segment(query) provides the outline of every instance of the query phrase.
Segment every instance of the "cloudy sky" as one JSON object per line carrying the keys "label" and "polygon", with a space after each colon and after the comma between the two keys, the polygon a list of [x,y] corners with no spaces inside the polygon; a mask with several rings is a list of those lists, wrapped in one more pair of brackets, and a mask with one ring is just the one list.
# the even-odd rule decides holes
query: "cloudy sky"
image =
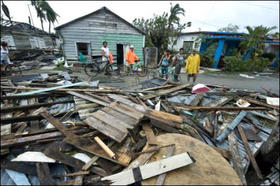
{"label": "cloudy sky", "polygon": [[[74,19],[92,12],[104,6],[105,6],[123,18],[130,22],[131,22],[136,18],[150,18],[155,14],[162,14],[164,11],[169,12],[170,6],[170,2],[173,4],[179,3],[185,10],[185,15],[180,18],[184,22],[192,21],[192,26],[184,31],[196,31],[200,30],[205,31],[215,31],[220,28],[228,25],[229,23],[237,25],[240,27],[240,32],[245,31],[244,27],[248,25],[253,26],[262,25],[271,27],[272,26],[278,26],[275,31],[279,30],[279,2],[277,1],[49,1],[49,3],[55,11],[59,14],[58,23],[55,23],[55,26],[58,26]],[[9,8],[12,20],[24,22],[28,22],[28,17],[30,14],[28,8],[29,4],[35,27],[41,28],[39,19],[36,17],[36,13],[34,9],[30,4],[30,1],[4,1],[4,2]],[[48,24],[45,22],[45,30],[48,30]]]}

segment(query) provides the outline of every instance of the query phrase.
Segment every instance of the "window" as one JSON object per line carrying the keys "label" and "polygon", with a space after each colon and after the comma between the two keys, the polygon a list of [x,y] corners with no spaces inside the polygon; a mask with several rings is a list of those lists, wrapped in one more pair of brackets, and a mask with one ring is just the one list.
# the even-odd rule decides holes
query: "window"
{"label": "window", "polygon": [[188,53],[189,51],[190,53],[193,47],[193,41],[184,41],[183,45],[184,51],[185,51]]}
{"label": "window", "polygon": [[77,51],[82,53],[84,55],[89,55],[89,43],[77,43]]}

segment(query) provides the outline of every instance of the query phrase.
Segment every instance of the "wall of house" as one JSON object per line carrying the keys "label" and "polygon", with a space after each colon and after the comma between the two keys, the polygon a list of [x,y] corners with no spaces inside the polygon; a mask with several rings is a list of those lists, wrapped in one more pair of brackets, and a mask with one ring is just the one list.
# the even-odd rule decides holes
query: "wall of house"
{"label": "wall of house", "polygon": [[59,30],[59,34],[62,38],[63,42],[63,48],[64,54],[68,60],[78,60],[77,54],[76,43],[79,42],[83,42],[90,43],[91,51],[91,56],[97,56],[101,55],[100,50],[102,46],[102,42],[106,40],[108,42],[108,46],[111,51],[113,55],[116,55],[116,43],[125,44],[130,44],[134,45],[135,51],[138,56],[143,60],[142,50],[144,43],[144,36],[136,30],[113,15],[103,11],[96,14],[92,15],[80,20],[65,26]]}
{"label": "wall of house", "polygon": [[17,50],[24,49],[31,49],[38,48],[42,49],[47,48],[53,48],[53,42],[50,36],[46,35],[41,35],[29,33],[9,32],[2,32],[1,30],[1,41],[3,41],[7,42],[10,49],[19,49]]}
{"label": "wall of house", "polygon": [[[199,37],[199,34],[190,34],[186,35],[183,35],[178,37],[177,42],[172,48],[172,45],[170,45],[167,47],[171,50],[174,50],[179,51],[180,48],[183,48],[184,41],[194,41],[198,38],[196,37]],[[192,46],[194,50],[195,45],[195,42],[193,42],[193,46]],[[199,45],[197,49],[199,49],[200,45]]]}

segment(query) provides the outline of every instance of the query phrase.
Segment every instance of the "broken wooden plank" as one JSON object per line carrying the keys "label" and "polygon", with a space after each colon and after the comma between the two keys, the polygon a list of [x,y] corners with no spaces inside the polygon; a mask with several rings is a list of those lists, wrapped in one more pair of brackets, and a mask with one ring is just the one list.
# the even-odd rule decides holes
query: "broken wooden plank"
{"label": "broken wooden plank", "polygon": [[158,143],[152,129],[151,128],[148,124],[143,124],[142,127],[145,132],[145,133],[147,140],[148,144],[151,145],[158,145]]}
{"label": "broken wooden plank", "polygon": [[129,115],[129,116],[134,118],[138,120],[142,119],[144,116],[144,114],[130,107],[123,104],[119,104],[114,102],[115,103],[112,103],[108,106],[111,108],[112,108],[117,111],[124,114]]}
{"label": "broken wooden plank", "polygon": [[12,162],[4,160],[2,160],[1,163],[1,169],[7,169],[12,170],[26,174],[34,176],[38,176],[37,175],[36,167],[32,165],[28,164],[30,163],[20,162]]}
{"label": "broken wooden plank", "polygon": [[148,91],[162,89],[170,88],[176,86],[172,84],[168,84],[166,85],[162,85],[154,87],[143,89],[144,91]]}
{"label": "broken wooden plank", "polygon": [[184,84],[182,85],[176,86],[176,87],[164,90],[157,91],[157,92],[146,95],[142,97],[140,97],[144,100],[146,100],[154,98],[159,96],[168,94],[179,90],[184,89],[191,86],[189,85],[191,84]]}
{"label": "broken wooden plank", "polygon": [[102,121],[95,119],[97,118],[91,117],[89,117],[83,121],[91,127],[97,130],[103,134],[118,142],[119,143],[121,143],[127,135],[128,131],[124,132],[117,127],[118,128],[116,128],[112,126],[102,122]]}
{"label": "broken wooden plank", "polygon": [[240,179],[243,185],[247,185],[245,176],[243,172],[242,163],[241,165],[242,160],[240,156],[238,147],[234,132],[233,131],[228,135],[229,151],[231,155],[233,164],[233,167]]}
{"label": "broken wooden plank", "polygon": [[201,101],[203,99],[204,93],[200,93],[196,94],[196,97],[191,101],[189,105],[192,106],[197,106]]}
{"label": "broken wooden plank", "polygon": [[68,91],[66,92],[70,94],[86,100],[96,103],[103,106],[108,106],[110,105],[106,102],[99,100],[87,95],[82,94],[72,91]]}
{"label": "broken wooden plank", "polygon": [[241,111],[235,118],[228,127],[224,130],[222,134],[217,137],[216,140],[218,142],[222,142],[227,136],[230,132],[234,130],[234,128],[238,126],[242,119],[246,116],[247,112],[245,111]]}
{"label": "broken wooden plank", "polygon": [[[166,173],[159,175],[157,180],[156,185],[163,185],[165,180],[166,174]],[[174,154],[175,150],[175,144],[169,147],[166,157],[167,157],[167,158],[172,156]]]}
{"label": "broken wooden plank", "polygon": [[94,112],[94,113],[90,115],[101,121],[116,128],[118,128],[124,132],[127,132],[127,129],[133,129],[134,127],[129,125],[129,124],[126,123],[113,116],[106,113],[100,110],[96,111],[98,112]]}
{"label": "broken wooden plank", "polygon": [[145,112],[145,107],[141,105],[134,103],[131,101],[125,98],[123,97],[125,96],[122,96],[114,94],[108,94],[109,97],[119,102],[129,106],[139,111]]}
{"label": "broken wooden plank", "polygon": [[96,143],[92,143],[89,139],[80,137],[74,134],[63,125],[60,121],[56,119],[51,115],[45,112],[41,113],[41,115],[46,119],[53,125],[58,129],[66,136],[65,141],[66,142],[73,145],[78,148],[85,151],[103,158],[119,164],[125,166],[129,165],[126,163],[128,162],[121,162],[117,160],[115,160],[109,157]]}
{"label": "broken wooden plank", "polygon": [[6,124],[8,125],[1,125],[1,136],[11,134],[11,124]]}
{"label": "broken wooden plank", "polygon": [[40,185],[54,185],[54,183],[50,175],[50,171],[49,167],[47,163],[36,163],[36,167],[37,173],[39,179]]}
{"label": "broken wooden plank", "polygon": [[277,121],[277,119],[275,118],[273,118],[269,116],[256,111],[250,111],[251,113],[255,115],[272,121]]}
{"label": "broken wooden plank", "polygon": [[110,158],[115,159],[117,158],[115,153],[101,140],[97,135],[95,138],[94,136],[94,139],[103,150],[107,153]]}
{"label": "broken wooden plank", "polygon": [[83,175],[87,175],[91,172],[87,171],[78,171],[80,172],[76,172],[67,174],[54,175],[53,177],[57,178],[66,177],[78,176]]}
{"label": "broken wooden plank", "polygon": [[267,110],[267,108],[263,107],[216,107],[200,106],[186,106],[182,107],[176,107],[180,110],[211,110],[209,111],[216,110],[227,110],[231,111],[242,110]]}
{"label": "broken wooden plank", "polygon": [[253,104],[259,105],[262,106],[273,109],[279,110],[279,107],[277,106],[270,105],[266,103],[264,103],[260,101],[250,98],[246,97],[243,97],[245,98],[241,98]]}
{"label": "broken wooden plank", "polygon": [[259,168],[255,159],[254,155],[252,153],[246,137],[242,127],[240,125],[237,127],[240,135],[243,142],[243,144],[246,150],[250,160],[256,172],[257,176],[259,179],[263,179],[263,177]]}
{"label": "broken wooden plank", "polygon": [[116,174],[105,177],[100,180],[104,181],[108,181],[113,185],[126,185],[130,184],[150,178],[167,172],[182,167],[186,166],[193,163],[193,161],[187,152],[181,154],[175,155],[171,157],[157,161],[144,165],[141,166],[137,168],[126,170]]}
{"label": "broken wooden plank", "polygon": [[109,107],[105,107],[100,110],[105,111],[103,112],[107,113],[115,117],[128,124],[132,126],[136,126],[138,124],[139,120],[136,119],[125,114],[119,112]]}

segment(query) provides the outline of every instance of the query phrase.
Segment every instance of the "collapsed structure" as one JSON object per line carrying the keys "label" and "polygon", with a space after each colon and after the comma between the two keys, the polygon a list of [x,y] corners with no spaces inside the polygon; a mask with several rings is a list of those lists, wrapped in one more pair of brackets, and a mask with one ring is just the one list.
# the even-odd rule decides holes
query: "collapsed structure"
{"label": "collapsed structure", "polygon": [[279,107],[275,105],[274,94],[270,93],[266,95],[260,93],[236,90],[216,85],[208,85],[208,92],[200,92],[207,89],[193,90],[192,85],[186,84],[176,84],[160,79],[143,80],[141,89],[122,89],[100,85],[98,81],[90,82],[84,82],[79,77],[71,76],[66,72],[60,73],[29,75],[12,78],[10,82],[2,78],[1,83],[2,94],[1,119],[1,159],[2,183],[29,184],[129,184],[141,181],[144,184],[210,184],[246,184],[246,177],[253,172],[256,176],[255,183],[278,184],[279,172],[279,158],[276,154],[279,143]]}

